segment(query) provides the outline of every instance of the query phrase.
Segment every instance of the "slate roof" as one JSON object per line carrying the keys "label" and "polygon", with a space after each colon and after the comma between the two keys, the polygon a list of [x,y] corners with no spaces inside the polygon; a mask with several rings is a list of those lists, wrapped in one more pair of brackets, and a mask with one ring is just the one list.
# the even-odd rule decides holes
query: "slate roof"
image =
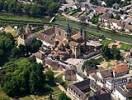
{"label": "slate roof", "polygon": [[104,70],[100,71],[101,74],[103,78],[113,77],[111,76],[113,76],[112,71],[113,70],[107,69],[109,70]]}
{"label": "slate roof", "polygon": [[81,95],[80,96],[85,94],[86,93],[90,90],[90,81],[91,80],[87,79],[86,80],[73,84],[68,87],[72,88],[75,92],[76,90],[77,94]]}
{"label": "slate roof", "polygon": [[119,86],[115,88],[125,97],[129,97],[127,98],[132,97],[132,89],[129,90],[121,86]]}

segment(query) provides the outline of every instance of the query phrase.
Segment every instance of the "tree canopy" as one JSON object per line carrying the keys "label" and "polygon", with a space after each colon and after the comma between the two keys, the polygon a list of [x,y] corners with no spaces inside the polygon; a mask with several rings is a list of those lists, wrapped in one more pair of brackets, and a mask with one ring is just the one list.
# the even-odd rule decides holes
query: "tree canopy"
{"label": "tree canopy", "polygon": [[31,2],[26,2],[28,1],[21,2],[17,0],[0,0],[0,11],[3,12],[3,11],[6,12],[23,15],[36,16],[42,16],[49,15],[51,16],[55,14],[53,13],[56,13],[59,7],[59,5],[58,0],[57,1],[55,0],[34,0]]}
{"label": "tree canopy", "polygon": [[99,65],[99,63],[96,59],[93,59],[85,61],[82,67],[83,72],[85,70],[89,70],[98,69],[97,65]]}
{"label": "tree canopy", "polygon": [[49,70],[47,71],[46,72],[46,79],[47,79],[49,84],[52,85],[56,84],[55,83],[55,81],[54,72],[50,70]]}
{"label": "tree canopy", "polygon": [[64,92],[60,94],[58,100],[71,100]]}
{"label": "tree canopy", "polygon": [[120,51],[120,50],[115,47],[109,48],[108,46],[104,46],[102,49],[102,54],[105,59],[108,60],[112,59],[121,60],[122,58]]}
{"label": "tree canopy", "polygon": [[11,58],[15,58],[24,57],[24,56],[29,54],[29,52],[32,53],[34,53],[38,51],[42,44],[43,43],[39,40],[35,39],[34,38],[30,44],[25,46],[21,45],[18,47],[17,46],[13,37],[10,33],[6,33],[2,32],[4,33],[0,33],[0,66],[4,64],[6,62],[10,60]]}
{"label": "tree canopy", "polygon": [[0,65],[4,64],[8,59],[12,52],[11,53],[12,50],[15,46],[15,42],[11,34],[7,33],[0,33]]}
{"label": "tree canopy", "polygon": [[31,62],[29,59],[25,58],[19,58],[21,59],[13,60],[9,62],[4,65],[4,72],[1,77],[1,83],[2,87],[5,92],[6,93],[10,96],[19,96],[24,95],[30,93],[34,94],[41,93],[43,90],[44,92],[45,82],[45,75],[43,73],[43,68],[41,64],[38,64],[34,62]]}

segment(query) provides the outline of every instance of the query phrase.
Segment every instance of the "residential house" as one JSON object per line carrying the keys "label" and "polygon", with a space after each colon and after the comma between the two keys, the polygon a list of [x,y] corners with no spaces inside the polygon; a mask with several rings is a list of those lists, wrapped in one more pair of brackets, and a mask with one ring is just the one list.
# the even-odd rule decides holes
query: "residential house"
{"label": "residential house", "polygon": [[98,90],[96,93],[95,92],[93,96],[90,96],[88,100],[112,100],[112,98],[110,92],[109,92],[104,89],[102,89]]}
{"label": "residential house", "polygon": [[120,86],[127,84],[128,80],[128,77],[120,77],[118,78],[112,78],[108,80],[106,80],[106,85],[105,83],[106,88],[110,89],[108,90],[113,90],[115,87]]}
{"label": "residential house", "polygon": [[129,69],[128,65],[124,63],[119,63],[121,64],[117,64],[117,65],[113,67],[113,76],[116,77],[122,76],[128,74],[129,73]]}
{"label": "residential house", "polygon": [[90,80],[88,79],[85,80],[74,84],[69,85],[67,89],[68,94],[72,97],[72,100],[88,100],[88,96],[90,89]]}
{"label": "residential house", "polygon": [[116,87],[112,93],[112,97],[116,100],[131,100],[132,98],[132,83],[128,83],[127,85],[119,86]]}
{"label": "residential house", "polygon": [[123,63],[121,63],[117,65],[112,69],[102,70],[94,72],[94,73],[89,74],[89,76],[87,76],[97,84],[95,85],[97,85],[103,88],[104,87],[105,87],[111,90],[116,86],[126,84],[128,82],[129,74],[130,76],[129,72],[128,65]]}

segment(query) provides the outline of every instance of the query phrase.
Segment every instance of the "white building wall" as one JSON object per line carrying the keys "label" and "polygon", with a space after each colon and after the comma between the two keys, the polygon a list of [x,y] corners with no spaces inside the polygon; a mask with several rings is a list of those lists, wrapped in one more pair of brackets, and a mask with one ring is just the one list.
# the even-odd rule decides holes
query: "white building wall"
{"label": "white building wall", "polygon": [[41,59],[37,58],[36,57],[36,62],[42,64],[43,64],[43,61]]}
{"label": "white building wall", "polygon": [[123,96],[119,91],[115,90],[114,92],[113,90],[113,98],[116,100],[127,100],[126,97]]}
{"label": "white building wall", "polygon": [[98,81],[97,80],[97,85],[100,85],[98,86],[103,87],[104,85],[104,84]]}
{"label": "white building wall", "polygon": [[107,80],[106,85],[106,87],[111,90],[113,89],[113,85],[109,82]]}
{"label": "white building wall", "polygon": [[17,40],[18,44],[18,46],[21,45],[25,45],[25,40],[23,39],[19,36]]}
{"label": "white building wall", "polygon": [[81,75],[76,74],[77,80],[78,81],[83,81],[84,80],[83,77],[79,76]]}

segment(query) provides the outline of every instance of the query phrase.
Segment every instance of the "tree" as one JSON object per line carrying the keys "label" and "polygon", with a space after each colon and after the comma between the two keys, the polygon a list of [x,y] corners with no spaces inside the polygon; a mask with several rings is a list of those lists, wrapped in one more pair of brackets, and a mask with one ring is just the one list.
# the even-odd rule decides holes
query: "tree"
{"label": "tree", "polygon": [[15,96],[20,96],[25,95],[30,93],[35,94],[43,92],[45,83],[45,77],[43,73],[43,69],[42,65],[38,64],[34,62],[31,62],[29,59],[25,58],[19,58],[21,59],[13,60],[7,63],[3,66],[5,71],[4,75],[2,75],[1,80],[4,83],[1,83],[2,87],[5,92],[6,93],[10,96],[14,97]]}
{"label": "tree", "polygon": [[105,59],[108,60],[113,58],[113,55],[110,48],[108,46],[104,46],[102,49],[102,54]]}
{"label": "tree", "polygon": [[99,19],[99,15],[94,15],[92,19],[91,20],[92,23],[94,24],[98,24]]}
{"label": "tree", "polygon": [[13,58],[17,58],[21,56],[21,53],[19,48],[15,47],[14,47],[11,52],[11,57]]}
{"label": "tree", "polygon": [[8,61],[9,58],[11,54],[12,49],[15,47],[15,42],[11,34],[7,33],[9,34],[5,33],[0,33],[1,34],[0,37],[0,65],[4,64],[7,60]]}
{"label": "tree", "polygon": [[71,100],[64,92],[60,94],[58,100]]}
{"label": "tree", "polygon": [[115,47],[109,48],[108,46],[104,46],[102,49],[102,54],[105,59],[108,60],[112,59],[121,60],[122,58],[120,51],[120,50]]}
{"label": "tree", "polygon": [[99,63],[96,59],[93,59],[85,61],[82,67],[83,72],[85,70],[89,70],[98,69],[97,65],[99,65]]}
{"label": "tree", "polygon": [[120,60],[122,59],[121,53],[120,50],[119,51],[116,47],[112,47],[111,52],[112,50],[113,55],[113,59]]}
{"label": "tree", "polygon": [[42,66],[41,64],[35,64],[31,67],[33,67],[31,73],[30,71],[29,81],[30,93],[34,93],[34,94],[43,92],[45,79],[44,75],[42,71],[43,71]]}
{"label": "tree", "polygon": [[31,43],[27,45],[27,47],[29,50],[29,52],[34,53],[38,51],[42,44],[43,43],[39,40],[35,39],[33,39]]}
{"label": "tree", "polygon": [[54,85],[55,83],[54,72],[50,70],[49,69],[46,73],[46,79],[48,80],[49,84]]}
{"label": "tree", "polygon": [[17,0],[0,0],[0,11],[10,12],[10,13],[19,14],[33,16],[41,16],[48,15],[53,16],[58,10],[60,3],[58,1],[60,0],[36,0],[38,1],[34,0],[33,3],[28,3],[30,4],[26,3],[21,3]]}

